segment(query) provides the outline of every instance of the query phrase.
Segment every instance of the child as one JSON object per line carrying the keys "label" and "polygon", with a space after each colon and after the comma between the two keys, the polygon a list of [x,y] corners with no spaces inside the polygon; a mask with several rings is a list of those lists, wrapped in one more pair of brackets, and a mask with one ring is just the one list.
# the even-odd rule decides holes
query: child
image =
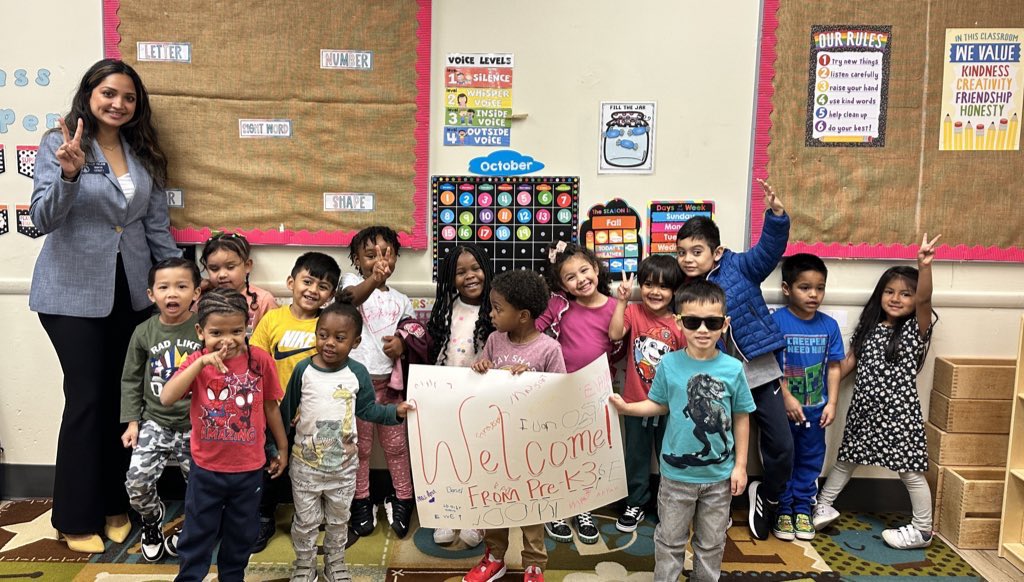
{"label": "child", "polygon": [[[487,339],[494,330],[489,314],[491,310],[490,298],[492,273],[490,260],[479,247],[470,244],[456,246],[439,265],[435,302],[425,332],[416,319],[406,319],[399,323],[398,333],[403,339],[407,363],[469,367],[476,361]],[[463,529],[457,536],[468,547],[476,547],[483,539],[483,529]],[[457,533],[451,528],[438,528],[432,533],[436,544],[448,544],[454,542]]]}
{"label": "child", "polygon": [[[560,241],[551,246],[548,257],[551,264],[548,279],[550,288],[557,291],[552,294],[546,310],[535,322],[537,329],[543,332],[549,329],[561,346],[567,372],[575,372],[602,356],[610,358],[615,345],[608,337],[607,329],[615,309],[615,302],[609,300],[608,273],[604,266],[589,249]],[[579,539],[583,544],[595,544],[599,539],[599,532],[590,512],[583,512],[573,518]],[[564,520],[545,523],[547,534],[557,541],[567,543],[572,542],[572,530]]]}
{"label": "child", "polygon": [[[646,401],[660,361],[668,353],[685,347],[685,338],[672,313],[674,294],[683,283],[683,275],[675,259],[669,255],[657,254],[644,259],[640,264],[637,277],[640,283],[641,304],[628,304],[632,294],[634,279],[623,274],[623,279],[617,290],[618,298],[613,316],[605,333],[611,340],[619,340],[629,334],[628,362],[622,395],[625,402],[632,403]],[[655,416],[638,418],[628,417],[624,419],[624,443],[628,494],[623,512],[616,521],[618,531],[632,532],[645,517],[644,508],[650,501],[651,450],[659,458],[666,427],[666,419]]]}
{"label": "child", "polygon": [[406,403],[382,405],[374,402],[374,390],[365,366],[349,358],[350,351],[360,343],[363,321],[356,308],[347,303],[333,303],[321,313],[316,326],[316,354],[300,362],[293,371],[282,407],[282,416],[287,427],[295,417],[294,435],[290,471],[295,512],[291,530],[291,537],[297,559],[291,578],[293,582],[317,580],[316,541],[321,523],[326,517],[326,532],[324,540],[324,578],[332,582],[350,579],[344,559],[356,470],[358,465],[356,420],[396,425],[411,407]]}
{"label": "child", "polygon": [[814,539],[815,532],[810,516],[817,492],[817,480],[821,473],[826,450],[825,429],[835,420],[840,380],[840,364],[845,356],[840,329],[835,320],[817,310],[824,299],[827,271],[824,261],[810,254],[795,254],[782,261],[782,289],[788,303],[787,307],[774,312],[773,317],[786,339],[787,347],[776,355],[784,374],[783,396],[794,443],[794,461],[793,474],[781,496],[773,533],[777,538],[785,541]]}
{"label": "child", "polygon": [[[400,249],[397,232],[385,226],[371,226],[359,231],[351,241],[349,258],[359,274],[345,273],[338,298],[347,301],[358,307],[364,322],[362,340],[353,350],[352,358],[366,366],[373,382],[376,402],[382,404],[402,402],[401,392],[388,386],[395,360],[401,357],[404,349],[401,340],[394,335],[399,320],[416,315],[407,296],[386,284],[394,271]],[[399,538],[404,538],[410,526],[414,502],[407,436],[405,426],[383,426],[357,419],[359,455],[359,466],[352,512],[353,530],[360,536],[370,536],[376,527],[376,509],[370,499],[369,480],[369,465],[375,428],[387,462],[395,492],[385,500],[385,509],[390,526]]]}
{"label": "child", "polygon": [[[565,366],[560,345],[557,341],[537,331],[535,321],[546,309],[549,293],[542,276],[532,271],[512,270],[494,277],[490,294],[491,309],[490,316],[496,330],[488,339],[480,358],[472,366],[476,372],[483,373],[492,368],[509,370],[513,375],[528,371],[565,373]],[[506,571],[504,557],[509,545],[509,529],[488,529],[484,536],[487,549],[479,564],[464,576],[463,582],[491,582],[502,577]],[[545,527],[541,525],[521,526],[523,542],[522,559],[525,570],[523,582],[543,582],[543,570],[548,562],[544,538]]]}
{"label": "child", "polygon": [[932,284],[931,266],[938,237],[929,241],[926,233],[918,252],[918,269],[907,267],[893,267],[884,272],[863,311],[851,342],[850,351],[842,364],[843,377],[856,369],[855,388],[838,457],[819,495],[813,518],[814,527],[819,531],[838,519],[839,513],[831,506],[859,465],[878,465],[897,472],[907,488],[911,500],[913,515],[912,524],[883,531],[882,537],[889,546],[898,549],[924,548],[930,545],[932,538],[932,502],[925,476],[928,466],[924,423],[915,379],[922,366],[929,347],[933,325],[938,321],[931,304]]}
{"label": "child", "polygon": [[253,266],[250,244],[244,236],[234,233],[217,233],[210,237],[204,245],[200,262],[209,275],[211,287],[235,289],[248,300],[249,312],[247,327],[247,336],[251,336],[258,323],[267,312],[277,307],[274,297],[270,292],[250,284],[249,279]]}
{"label": "child", "polygon": [[160,397],[164,384],[175,372],[186,357],[202,347],[196,335],[196,317],[189,309],[199,295],[200,273],[194,262],[180,258],[171,258],[159,262],[150,269],[147,293],[158,309],[158,314],[139,325],[134,331],[126,354],[121,383],[121,421],[129,424],[121,438],[124,446],[133,449],[126,484],[131,506],[142,518],[141,554],[148,561],[157,561],[167,553],[176,557],[177,533],[165,537],[162,526],[166,508],[157,493],[157,483],[168,460],[175,457],[186,482],[191,464],[189,404],[181,400],[167,407],[161,404]]}
{"label": "child", "polygon": [[679,264],[688,280],[706,279],[721,286],[725,292],[732,321],[730,339],[725,342],[725,351],[743,362],[746,378],[757,407],[754,416],[760,430],[760,449],[764,473],[764,482],[752,482],[748,490],[749,502],[748,525],[754,538],[762,540],[768,537],[781,496],[791,475],[793,462],[793,443],[780,390],[781,371],[773,352],[785,348],[785,340],[770,314],[761,293],[760,285],[772,272],[783,255],[788,241],[790,221],[781,201],[765,181],[759,180],[764,191],[766,209],[762,234],[757,244],[746,252],[736,253],[721,246],[719,229],[711,219],[699,216],[689,219],[677,233],[677,254]]}
{"label": "child", "polygon": [[718,351],[716,344],[729,324],[724,293],[717,285],[699,280],[683,288],[679,298],[681,323],[687,344],[685,349],[669,353],[663,358],[647,399],[629,404],[613,393],[609,401],[623,414],[647,417],[668,414],[668,424],[660,460],[661,478],[658,497],[659,522],[655,531],[655,580],[677,580],[682,575],[686,543],[692,526],[693,569],[688,580],[692,582],[718,581],[720,575],[732,496],[741,494],[747,482],[745,465],[749,426],[748,414],[755,408],[740,361]]}
{"label": "child", "polygon": [[191,450],[193,461],[186,494],[184,527],[177,548],[181,562],[177,582],[201,581],[208,573],[213,552],[219,538],[217,567],[220,580],[242,580],[259,526],[257,511],[263,479],[265,432],[268,426],[279,453],[270,460],[268,470],[273,479],[282,474],[287,465],[287,441],[277,401],[283,397],[272,358],[260,348],[247,346],[245,339],[248,305],[244,297],[233,290],[214,289],[203,295],[199,302],[197,335],[205,347],[189,356],[165,386],[159,398],[166,407],[191,394],[190,415],[192,426]]}
{"label": "child", "polygon": [[[278,378],[290,379],[295,366],[301,361],[309,357],[316,349],[315,330],[320,309],[332,298],[337,287],[341,271],[336,261],[328,255],[318,252],[308,252],[298,257],[286,282],[292,294],[292,303],[269,311],[258,324],[252,335],[250,344],[272,354]],[[264,478],[263,497],[260,507],[260,527],[252,552],[259,553],[264,549],[276,530],[274,513],[279,502],[285,497],[288,486],[287,479],[273,481]],[[281,383],[280,387],[283,391],[287,387]]]}

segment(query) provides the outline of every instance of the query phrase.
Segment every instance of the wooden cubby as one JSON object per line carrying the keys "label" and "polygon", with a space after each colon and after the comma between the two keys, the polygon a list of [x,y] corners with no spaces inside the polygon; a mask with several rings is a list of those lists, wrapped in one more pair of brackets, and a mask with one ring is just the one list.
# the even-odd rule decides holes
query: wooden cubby
{"label": "wooden cubby", "polygon": [[1018,355],[1015,376],[1015,385],[1011,421],[1002,515],[999,539],[998,555],[1013,564],[1018,570],[1024,572],[1024,316],[1022,316],[1020,337],[1018,343]]}

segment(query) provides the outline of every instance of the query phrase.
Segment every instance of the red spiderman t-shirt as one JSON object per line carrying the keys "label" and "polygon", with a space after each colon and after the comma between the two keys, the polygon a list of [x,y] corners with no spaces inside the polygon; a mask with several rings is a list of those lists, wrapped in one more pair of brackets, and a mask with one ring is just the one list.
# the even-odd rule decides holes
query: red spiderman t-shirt
{"label": "red spiderman t-shirt", "polygon": [[[266,455],[264,450],[266,421],[263,408],[264,399],[281,400],[284,395],[279,382],[274,361],[268,353],[257,347],[248,347],[249,353],[243,353],[224,362],[229,371],[225,374],[218,371],[216,366],[205,366],[190,386],[191,401],[190,412],[192,426],[191,439],[191,450],[193,461],[206,470],[227,473],[238,473],[260,469],[265,465]],[[180,367],[179,372],[210,351],[205,348],[190,355]]]}
{"label": "red spiderman t-shirt", "polygon": [[665,354],[685,347],[685,337],[672,314],[662,317],[656,317],[641,303],[631,303],[626,308],[624,322],[629,342],[627,347],[628,361],[622,398],[627,402],[637,402],[647,399],[658,365]]}

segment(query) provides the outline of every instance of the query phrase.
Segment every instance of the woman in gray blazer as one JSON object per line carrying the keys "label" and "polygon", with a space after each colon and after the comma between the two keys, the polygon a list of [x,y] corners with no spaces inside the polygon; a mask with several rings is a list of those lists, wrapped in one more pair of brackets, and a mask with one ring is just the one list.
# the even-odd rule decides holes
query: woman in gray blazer
{"label": "woman in gray blazer", "polygon": [[127,63],[102,59],[86,72],[60,127],[45,134],[38,150],[30,212],[34,225],[47,236],[34,268],[29,302],[53,344],[63,371],[64,408],[58,441],[51,522],[74,551],[91,553],[105,550],[100,533],[120,544],[130,533],[125,477],[130,455],[119,440],[125,426],[119,423],[120,379],[127,346],[134,328],[152,312],[147,293],[148,270],[155,261],[182,255],[170,235],[165,190],[167,162],[152,124],[148,95],[137,73]]}

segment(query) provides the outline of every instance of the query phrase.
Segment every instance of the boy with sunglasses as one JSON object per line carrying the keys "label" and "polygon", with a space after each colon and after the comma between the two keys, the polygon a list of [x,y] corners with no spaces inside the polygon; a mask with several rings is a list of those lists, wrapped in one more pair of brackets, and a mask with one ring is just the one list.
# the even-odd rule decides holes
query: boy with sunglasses
{"label": "boy with sunglasses", "polygon": [[690,580],[694,582],[717,581],[720,575],[730,513],[731,496],[742,494],[747,482],[746,463],[750,414],[755,408],[741,362],[719,351],[716,345],[728,326],[725,295],[721,287],[706,281],[696,281],[679,291],[679,320],[688,343],[685,349],[668,353],[662,359],[647,400],[629,403],[613,393],[609,401],[622,414],[633,416],[669,415],[660,460],[661,480],[658,495],[659,522],[655,531],[655,580],[677,580],[682,573],[686,545],[692,525],[693,568]]}

